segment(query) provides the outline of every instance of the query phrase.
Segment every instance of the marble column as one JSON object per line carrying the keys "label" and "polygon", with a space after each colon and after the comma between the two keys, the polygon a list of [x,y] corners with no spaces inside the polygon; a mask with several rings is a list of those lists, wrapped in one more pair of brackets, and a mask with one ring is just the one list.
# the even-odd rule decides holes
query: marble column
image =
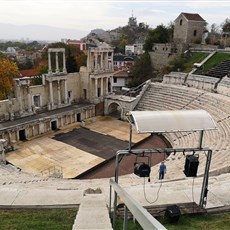
{"label": "marble column", "polygon": [[22,103],[21,90],[21,86],[19,82],[17,86],[18,91],[18,95],[19,107],[19,113],[22,114],[23,112]]}
{"label": "marble column", "polygon": [[114,68],[113,63],[113,53],[112,51],[111,58],[111,70],[115,69]]}
{"label": "marble column", "polygon": [[95,78],[95,97],[98,97],[98,79]]}
{"label": "marble column", "polygon": [[12,135],[11,131],[8,131],[8,139],[9,137],[8,143],[11,143],[12,141]]}
{"label": "marble column", "polygon": [[52,81],[49,81],[49,87],[50,97],[50,101],[51,109],[52,109],[54,104],[53,103],[53,90]]}
{"label": "marble column", "polygon": [[56,52],[56,73],[59,73],[59,67],[58,56],[58,52]]}
{"label": "marble column", "polygon": [[48,51],[48,72],[49,74],[52,73],[51,60],[51,53],[52,52]]}
{"label": "marble column", "polygon": [[60,86],[60,82],[58,79],[57,83],[57,87],[58,99],[58,106],[62,105],[61,104],[61,97]]}
{"label": "marble column", "polygon": [[95,64],[94,69],[97,70],[98,70],[98,55],[96,51],[95,54]]}
{"label": "marble column", "polygon": [[104,59],[104,55],[103,54],[105,53],[101,52],[101,58],[100,69],[103,70],[104,70],[104,64],[103,66],[104,62],[103,64]]}
{"label": "marble column", "polygon": [[108,92],[108,77],[106,77],[106,82],[105,93],[107,96]]}
{"label": "marble column", "polygon": [[66,67],[65,53],[65,51],[64,49],[63,56],[63,72],[66,73],[67,72]]}
{"label": "marble column", "polygon": [[28,111],[29,113],[32,112],[32,106],[31,102],[30,89],[29,85],[25,86],[27,87],[27,91],[28,105]]}
{"label": "marble column", "polygon": [[109,69],[108,56],[108,52],[106,52],[106,56],[105,60],[106,58],[105,63],[106,67],[105,68],[107,71]]}
{"label": "marble column", "polygon": [[103,81],[105,79],[101,78],[101,92],[100,96],[103,96],[104,94],[104,89],[103,86],[104,88]]}
{"label": "marble column", "polygon": [[113,77],[111,75],[110,80],[110,91],[112,94],[113,90]]}
{"label": "marble column", "polygon": [[65,79],[64,82],[64,96],[65,94],[64,103],[67,104],[68,102],[68,96],[67,83],[67,79]]}

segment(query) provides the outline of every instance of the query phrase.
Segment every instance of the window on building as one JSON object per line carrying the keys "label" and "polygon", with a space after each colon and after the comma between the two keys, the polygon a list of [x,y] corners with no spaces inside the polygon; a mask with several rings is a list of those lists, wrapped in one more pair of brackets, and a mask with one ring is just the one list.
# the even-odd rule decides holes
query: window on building
{"label": "window on building", "polygon": [[182,20],[181,18],[180,22],[180,26],[181,26],[183,21]]}
{"label": "window on building", "polygon": [[87,90],[85,89],[83,89],[83,98],[86,99],[87,99]]}
{"label": "window on building", "polygon": [[40,107],[41,103],[40,102],[40,95],[35,95],[33,96],[34,104],[35,107]]}
{"label": "window on building", "polygon": [[117,83],[117,77],[114,77],[113,80],[114,83]]}
{"label": "window on building", "polygon": [[194,30],[193,34],[194,36],[194,38],[197,34],[197,30]]}

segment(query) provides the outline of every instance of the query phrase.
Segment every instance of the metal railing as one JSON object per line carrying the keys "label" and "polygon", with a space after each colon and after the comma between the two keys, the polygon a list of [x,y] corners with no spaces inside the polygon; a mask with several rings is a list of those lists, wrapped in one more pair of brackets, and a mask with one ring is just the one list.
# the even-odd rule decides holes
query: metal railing
{"label": "metal railing", "polygon": [[[142,228],[147,230],[147,229],[151,230],[158,229],[163,229],[161,230],[167,229],[157,220],[144,208],[135,200],[112,179],[110,179],[110,184],[121,199],[124,203],[125,204],[124,221],[123,230],[127,229],[127,209],[130,211],[141,226]],[[113,223],[113,229],[115,226],[115,220]],[[116,208],[114,208],[114,213],[116,210]],[[111,209],[111,205],[110,203],[110,207]]]}

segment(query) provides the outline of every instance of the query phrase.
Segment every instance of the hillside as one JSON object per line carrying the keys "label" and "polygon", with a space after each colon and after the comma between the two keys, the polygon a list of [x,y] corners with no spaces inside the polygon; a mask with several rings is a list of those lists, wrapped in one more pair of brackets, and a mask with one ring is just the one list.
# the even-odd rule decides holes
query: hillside
{"label": "hillside", "polygon": [[144,25],[141,22],[139,25],[131,26],[128,25],[123,27],[119,27],[115,29],[111,30],[105,31],[101,29],[95,29],[90,32],[86,37],[82,38],[82,40],[92,43],[96,40],[100,41],[101,42],[105,42],[116,48],[117,47],[122,48],[120,49],[124,48],[124,46],[128,44],[132,44],[142,42],[142,44],[145,40],[147,36],[149,30],[148,26]]}

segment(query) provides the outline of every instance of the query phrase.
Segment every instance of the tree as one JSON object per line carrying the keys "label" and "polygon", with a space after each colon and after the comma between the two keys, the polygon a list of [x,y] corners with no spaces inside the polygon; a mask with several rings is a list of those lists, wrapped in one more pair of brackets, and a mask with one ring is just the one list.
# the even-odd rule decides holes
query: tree
{"label": "tree", "polygon": [[141,55],[139,59],[136,60],[132,69],[131,70],[133,77],[132,81],[129,82],[129,87],[135,87],[139,85],[145,81],[151,78],[152,74],[151,60],[150,57],[149,53],[145,52],[145,53]]}
{"label": "tree", "polygon": [[170,27],[166,27],[163,25],[159,25],[154,29],[150,30],[147,38],[144,45],[144,50],[147,51],[151,51],[152,49],[153,43],[165,43],[170,42],[171,37],[172,37],[173,30],[173,26],[172,24],[168,26]]}
{"label": "tree", "polygon": [[210,32],[213,33],[219,33],[219,26],[217,24],[213,23],[211,26],[211,28]]}
{"label": "tree", "polygon": [[226,18],[224,22],[221,24],[222,30],[224,32],[230,32],[230,19],[228,18]]}
{"label": "tree", "polygon": [[8,59],[6,58],[0,58],[0,100],[7,99],[7,98],[9,95],[13,85],[13,78],[19,75],[19,71],[17,65]]}

